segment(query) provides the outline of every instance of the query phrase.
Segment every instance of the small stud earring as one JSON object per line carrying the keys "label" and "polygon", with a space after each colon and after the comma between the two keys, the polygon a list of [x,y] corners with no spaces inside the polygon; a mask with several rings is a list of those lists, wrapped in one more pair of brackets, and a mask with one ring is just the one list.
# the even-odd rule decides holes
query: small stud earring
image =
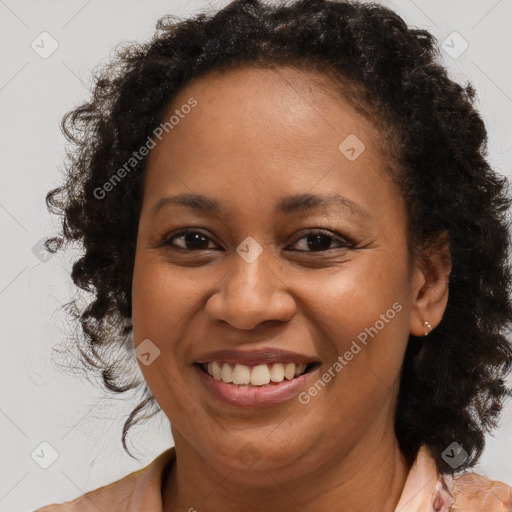
{"label": "small stud earring", "polygon": [[430,323],[426,320],[424,318],[418,310],[417,312],[423,324],[423,327],[425,327],[429,329],[430,330],[423,335],[423,336],[427,336],[433,329]]}

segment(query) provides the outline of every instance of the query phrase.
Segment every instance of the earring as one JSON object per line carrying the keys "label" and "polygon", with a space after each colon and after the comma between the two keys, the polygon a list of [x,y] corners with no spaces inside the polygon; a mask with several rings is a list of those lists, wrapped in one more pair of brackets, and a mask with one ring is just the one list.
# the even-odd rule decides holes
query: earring
{"label": "earring", "polygon": [[428,321],[424,319],[424,318],[418,309],[417,312],[423,324],[423,327],[425,327],[429,329],[430,330],[423,335],[423,336],[427,336],[433,329]]}

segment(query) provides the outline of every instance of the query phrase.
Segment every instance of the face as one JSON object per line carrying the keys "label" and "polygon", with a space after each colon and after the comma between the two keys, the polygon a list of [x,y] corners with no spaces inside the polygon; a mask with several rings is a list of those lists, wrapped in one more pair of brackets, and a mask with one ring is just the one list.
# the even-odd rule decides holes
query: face
{"label": "face", "polygon": [[[319,85],[320,77],[290,68],[273,70],[252,68],[208,75],[193,82],[174,100],[164,118],[177,117],[148,155],[144,196],[138,232],[132,294],[134,345],[151,353],[140,367],[151,391],[171,423],[175,442],[187,446],[210,464],[245,475],[257,470],[278,469],[293,475],[312,470],[393,429],[393,416],[401,368],[410,329],[415,273],[408,259],[405,207],[397,187],[388,175],[377,129],[333,92]],[[244,385],[222,382],[231,379],[244,383],[250,374],[253,384]],[[244,454],[257,459],[257,465],[248,465]],[[201,363],[209,363],[212,377]]]}

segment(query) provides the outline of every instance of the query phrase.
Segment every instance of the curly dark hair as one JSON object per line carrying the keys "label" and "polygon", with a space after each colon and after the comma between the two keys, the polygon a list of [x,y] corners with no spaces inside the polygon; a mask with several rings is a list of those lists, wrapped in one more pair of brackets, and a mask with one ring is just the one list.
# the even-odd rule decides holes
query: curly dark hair
{"label": "curly dark hair", "polygon": [[[393,175],[407,203],[410,248],[417,256],[432,248],[441,233],[448,234],[452,266],[447,307],[441,323],[421,344],[410,338],[404,361],[396,413],[395,431],[403,454],[411,464],[421,444],[426,444],[442,473],[454,473],[441,454],[455,440],[470,454],[459,470],[476,465],[485,445],[485,433],[494,429],[508,393],[504,380],[512,367],[512,346],[508,339],[512,317],[511,288],[508,181],[492,169],[487,160],[487,131],[473,104],[475,92],[469,81],[464,87],[449,79],[440,61],[437,40],[427,31],[408,27],[400,16],[379,4],[339,0],[300,0],[287,4],[269,5],[257,0],[236,0],[216,12],[201,12],[186,20],[167,15],[158,20],[155,34],[149,42],[118,45],[114,58],[94,72],[94,87],[90,101],[65,114],[61,125],[68,142],[65,184],[46,194],[48,210],[62,216],[62,232],[47,241],[46,247],[52,254],[71,241],[78,241],[85,252],[73,264],[71,276],[75,285],[95,296],[82,311],[73,300],[66,305],[83,328],[73,341],[80,347],[80,362],[90,374],[100,372],[106,390],[117,393],[142,389],[143,399],[131,413],[123,426],[122,443],[127,453],[126,438],[129,428],[161,411],[139,372],[127,370],[126,362],[132,357],[131,291],[138,221],[143,197],[145,158],[134,161],[133,155],[152,137],[172,99],[192,80],[216,71],[245,66],[292,66],[332,77],[352,105],[385,130],[392,145]],[[105,195],[97,193],[130,160],[132,167]]]}

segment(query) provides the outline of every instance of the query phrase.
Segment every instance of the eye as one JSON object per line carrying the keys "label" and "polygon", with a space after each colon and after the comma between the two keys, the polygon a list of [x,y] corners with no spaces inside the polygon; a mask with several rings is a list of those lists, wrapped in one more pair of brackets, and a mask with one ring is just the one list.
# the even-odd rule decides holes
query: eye
{"label": "eye", "polygon": [[[174,246],[186,250],[205,250],[209,249],[208,245],[208,241],[211,241],[210,237],[199,231],[191,229],[187,229],[182,231],[171,237],[165,237],[161,243],[164,246]],[[182,245],[175,244],[173,241],[178,239],[182,239]]]}
{"label": "eye", "polygon": [[[307,241],[303,246],[307,249],[299,249],[298,252],[323,252],[327,250],[338,248],[350,248],[354,246],[351,242],[347,241],[341,234],[320,230],[312,230],[297,240],[294,245],[296,245],[303,240]],[[171,237],[164,237],[161,246],[171,246],[188,251],[193,251],[206,250],[214,248],[209,246],[209,242],[212,242],[211,238],[200,231],[189,228],[181,231]],[[180,245],[174,241],[181,239]],[[333,241],[337,246],[332,247]]]}
{"label": "eye", "polygon": [[[341,248],[350,248],[354,246],[342,236],[339,234],[334,235],[333,233],[321,230],[311,230],[307,235],[300,238],[296,241],[294,245],[303,240],[308,241],[302,246],[311,250],[299,250],[299,252],[321,252],[332,249]],[[333,241],[339,245],[336,247],[332,247],[331,245]]]}

